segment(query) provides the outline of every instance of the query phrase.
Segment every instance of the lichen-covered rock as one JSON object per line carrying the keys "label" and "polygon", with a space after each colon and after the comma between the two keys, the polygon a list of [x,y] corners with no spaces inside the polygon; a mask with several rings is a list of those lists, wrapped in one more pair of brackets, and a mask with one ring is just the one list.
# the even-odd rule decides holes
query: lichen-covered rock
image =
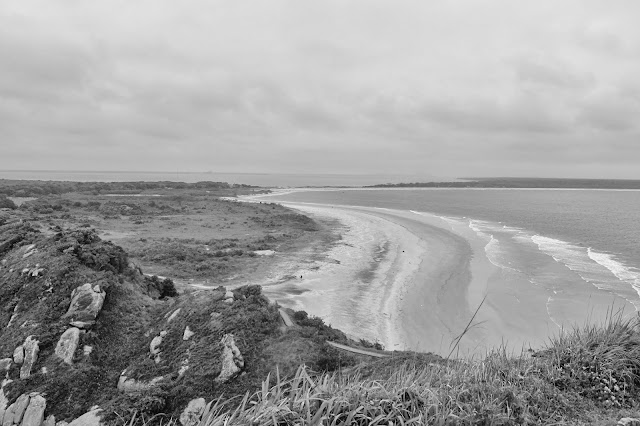
{"label": "lichen-covered rock", "polygon": [[46,402],[45,398],[38,394],[35,394],[30,396],[29,404],[24,414],[22,421],[21,426],[41,426],[44,419],[44,414],[46,407]]}
{"label": "lichen-covered rock", "polygon": [[67,425],[68,426],[100,426],[101,422],[100,413],[103,411],[100,409],[94,409],[84,414]]}
{"label": "lichen-covered rock", "polygon": [[37,339],[33,336],[28,336],[25,341],[23,345],[24,349],[24,361],[21,368],[20,373],[20,378],[23,379],[27,378],[30,376],[32,368],[36,363],[38,358],[39,350],[39,343]]}
{"label": "lichen-covered rock", "polygon": [[21,365],[24,361],[24,348],[21,344],[20,346],[16,347],[13,353],[13,360],[15,364]]}
{"label": "lichen-covered rock", "polygon": [[178,419],[183,426],[193,426],[198,425],[200,421],[203,414],[206,406],[206,402],[204,398],[196,398],[198,399],[191,400]]}
{"label": "lichen-covered rock", "polygon": [[222,365],[220,375],[214,380],[217,382],[225,382],[227,381],[239,373],[244,367],[244,362],[242,354],[235,344],[234,337],[232,334],[225,334],[221,340],[221,344],[223,345],[223,349],[221,363]]}
{"label": "lichen-covered rock", "polygon": [[79,328],[89,328],[95,324],[95,320],[100,312],[106,295],[105,291],[101,289],[99,285],[93,285],[88,283],[76,288],[72,293],[72,300],[68,311],[64,316],[70,318],[70,324]]}
{"label": "lichen-covered rock", "polygon": [[60,358],[67,364],[72,364],[74,355],[79,343],[80,335],[80,330],[75,327],[69,327],[61,336],[56,346],[55,350],[55,354]]}

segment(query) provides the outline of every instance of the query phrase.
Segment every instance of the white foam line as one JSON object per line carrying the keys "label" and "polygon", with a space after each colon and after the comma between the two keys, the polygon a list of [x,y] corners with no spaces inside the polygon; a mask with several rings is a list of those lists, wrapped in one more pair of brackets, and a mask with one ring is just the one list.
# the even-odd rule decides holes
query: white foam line
{"label": "white foam line", "polygon": [[548,315],[551,320],[558,328],[562,329],[561,325],[557,322],[556,321],[551,314],[549,305],[553,300],[553,299],[550,295],[546,303],[546,310]]}

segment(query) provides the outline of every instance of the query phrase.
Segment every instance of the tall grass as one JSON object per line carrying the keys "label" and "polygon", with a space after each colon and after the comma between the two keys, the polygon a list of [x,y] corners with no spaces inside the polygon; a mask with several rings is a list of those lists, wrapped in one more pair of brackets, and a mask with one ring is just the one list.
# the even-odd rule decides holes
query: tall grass
{"label": "tall grass", "polygon": [[630,413],[629,408],[636,409],[640,385],[640,321],[638,316],[626,318],[620,312],[610,314],[604,324],[577,327],[551,338],[543,350],[533,354],[524,351],[519,354],[509,353],[504,345],[487,354],[483,359],[460,360],[418,361],[421,356],[388,358],[368,364],[368,370],[374,369],[374,373],[365,377],[357,367],[351,374],[331,373],[317,374],[301,365],[292,379],[284,380],[277,374],[264,380],[261,389],[253,394],[224,401],[219,399],[209,404],[198,426],[254,425],[259,426],[295,425],[470,425],[555,424],[592,424],[604,419],[617,419]]}

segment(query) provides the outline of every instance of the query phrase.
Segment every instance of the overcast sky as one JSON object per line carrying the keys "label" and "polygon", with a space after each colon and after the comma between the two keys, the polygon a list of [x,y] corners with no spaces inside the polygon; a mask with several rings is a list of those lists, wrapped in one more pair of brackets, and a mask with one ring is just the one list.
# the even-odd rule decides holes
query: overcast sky
{"label": "overcast sky", "polygon": [[0,169],[113,170],[314,173],[401,173],[443,176],[544,176],[640,178],[640,1],[578,0],[519,1],[509,0],[428,1],[266,0],[196,1],[1,0],[0,5]]}

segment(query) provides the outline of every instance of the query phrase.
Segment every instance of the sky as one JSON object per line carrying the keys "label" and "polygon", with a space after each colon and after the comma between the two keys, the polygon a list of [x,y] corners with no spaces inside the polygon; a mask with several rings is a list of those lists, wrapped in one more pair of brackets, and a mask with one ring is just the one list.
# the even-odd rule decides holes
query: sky
{"label": "sky", "polygon": [[220,1],[189,0],[1,0],[0,5],[0,169],[188,171],[292,173],[405,174],[432,176],[524,176],[640,179],[640,2],[633,0],[552,0],[530,1],[496,0],[317,0]]}

